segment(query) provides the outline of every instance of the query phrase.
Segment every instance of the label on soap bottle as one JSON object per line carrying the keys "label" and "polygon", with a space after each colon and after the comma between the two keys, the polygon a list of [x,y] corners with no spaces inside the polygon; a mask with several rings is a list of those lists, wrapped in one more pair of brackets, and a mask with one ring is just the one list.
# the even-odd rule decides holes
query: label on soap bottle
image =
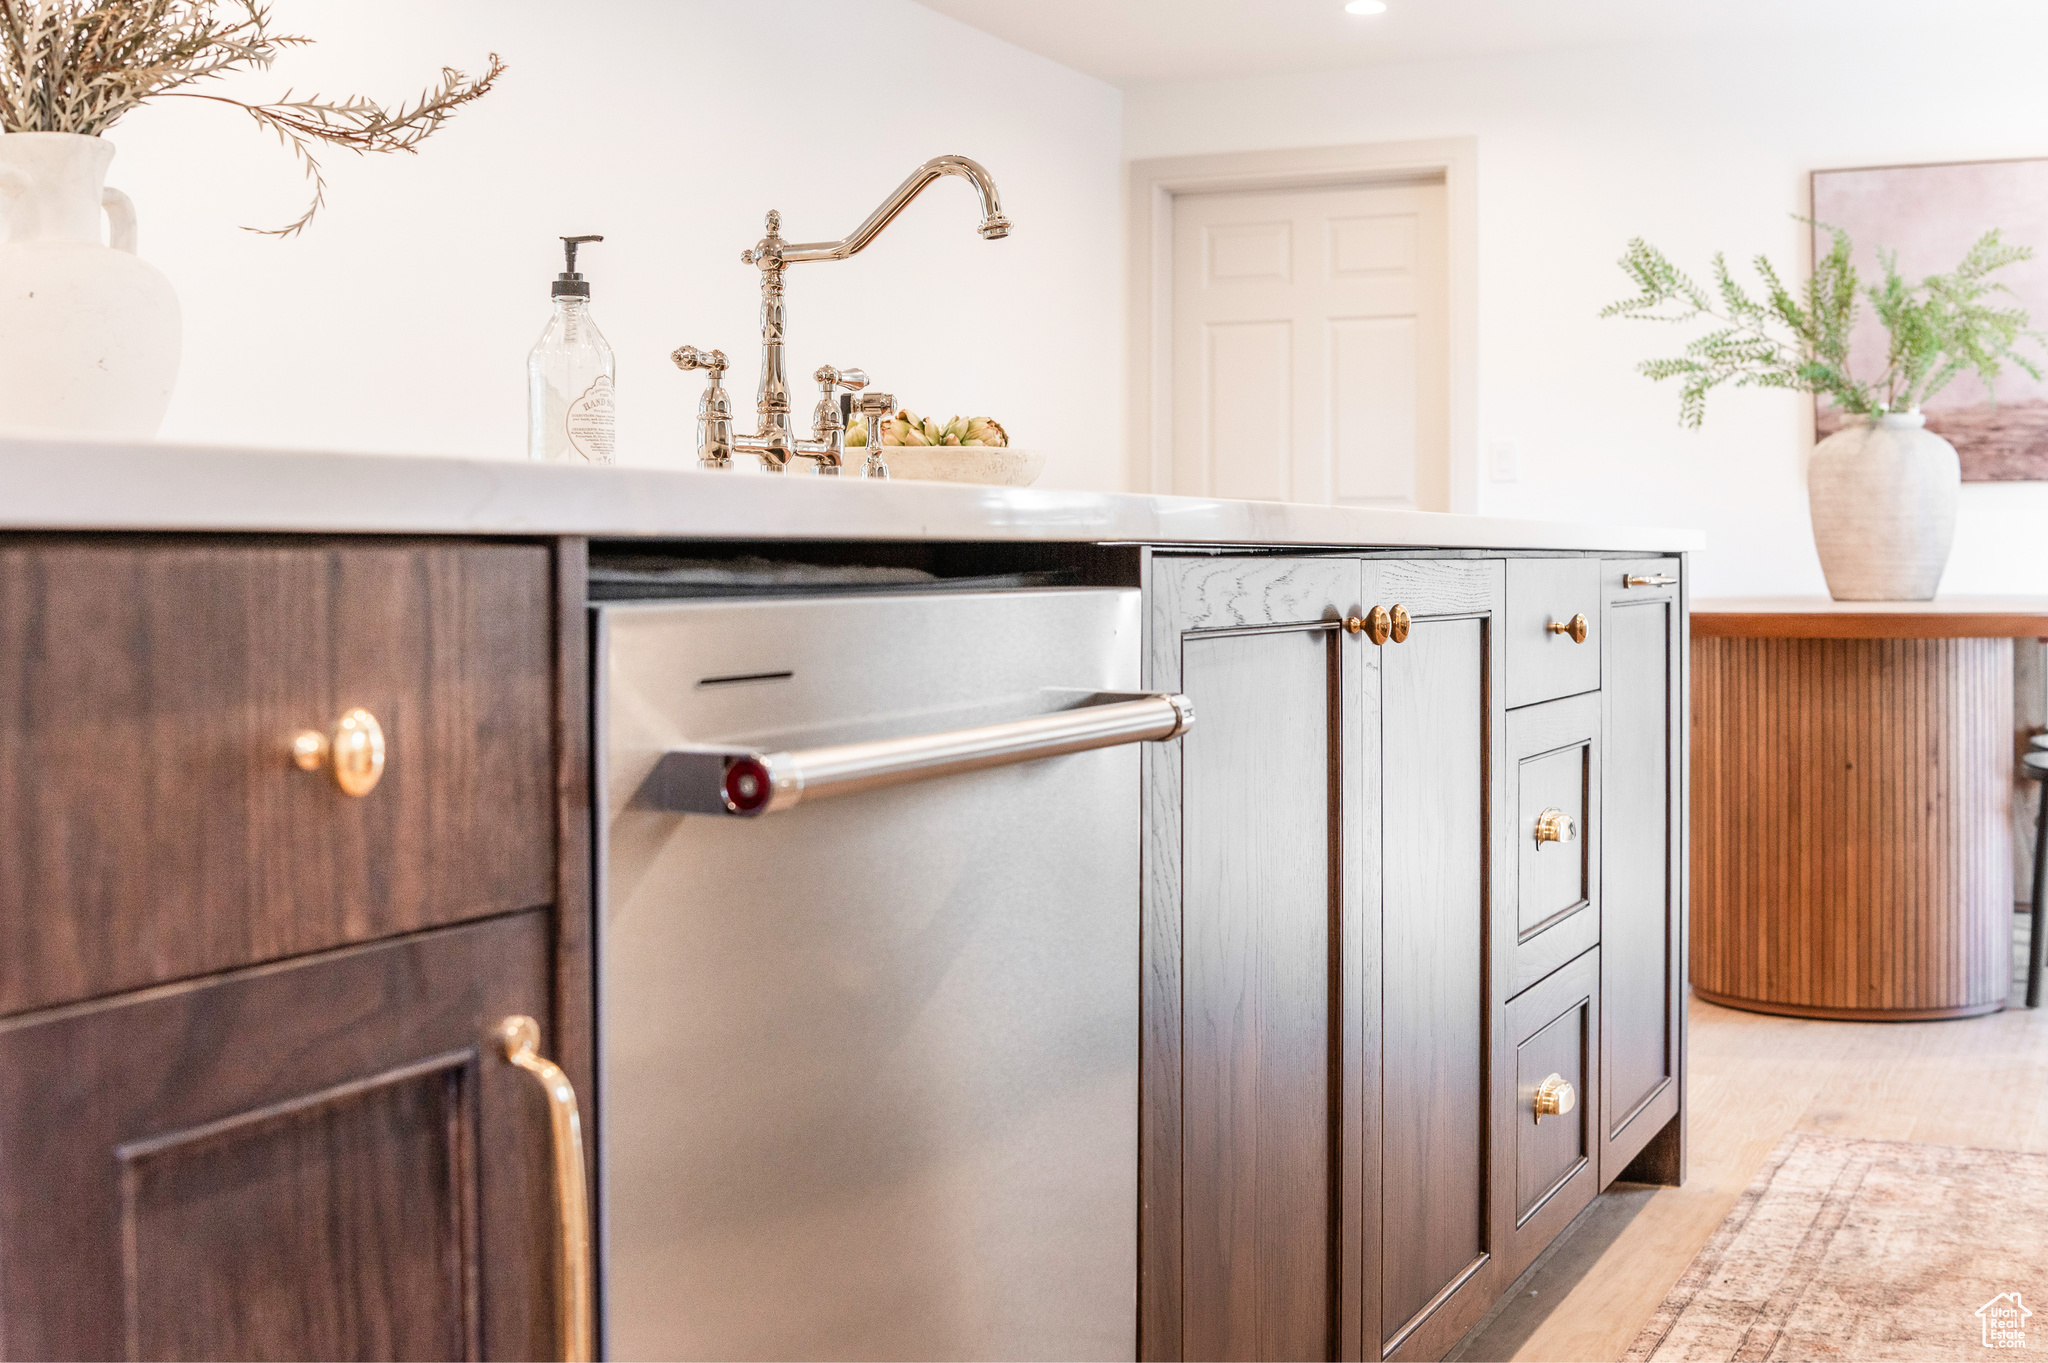
{"label": "label on soap bottle", "polygon": [[566,431],[572,448],[587,462],[609,465],[615,462],[615,408],[612,378],[601,375],[567,408]]}

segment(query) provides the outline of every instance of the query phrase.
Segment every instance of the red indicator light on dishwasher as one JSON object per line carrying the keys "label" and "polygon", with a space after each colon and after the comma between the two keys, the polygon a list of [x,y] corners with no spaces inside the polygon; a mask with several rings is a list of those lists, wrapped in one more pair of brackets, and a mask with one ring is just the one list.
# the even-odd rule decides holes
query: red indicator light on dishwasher
{"label": "red indicator light on dishwasher", "polygon": [[766,766],[753,757],[739,757],[730,762],[725,770],[723,782],[724,799],[729,810],[737,814],[753,814],[761,811],[769,801],[770,783]]}

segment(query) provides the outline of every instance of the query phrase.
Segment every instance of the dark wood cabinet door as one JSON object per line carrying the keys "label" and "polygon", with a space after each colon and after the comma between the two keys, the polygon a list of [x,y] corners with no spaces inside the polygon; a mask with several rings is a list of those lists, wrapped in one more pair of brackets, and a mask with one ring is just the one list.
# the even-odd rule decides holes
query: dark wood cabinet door
{"label": "dark wood cabinet door", "polygon": [[[0,967],[0,1015],[106,995],[556,901],[555,610],[550,552],[544,545],[369,539],[100,536],[25,536],[0,539]],[[328,729],[351,707],[367,708],[383,728],[387,758],[381,783],[360,799],[290,760],[294,733]]]}
{"label": "dark wood cabinet door", "polygon": [[0,1354],[62,1359],[414,1359],[554,1357],[554,1231],[547,1108],[538,1084],[489,1044],[489,1029],[512,1013],[537,1017],[549,1045],[549,916],[537,910],[0,1022]]}
{"label": "dark wood cabinet door", "polygon": [[1348,833],[1341,811],[1358,796],[1359,703],[1366,644],[1341,626],[1356,605],[1356,559],[1160,558],[1150,564],[1149,685],[1191,695],[1197,724],[1183,741],[1147,748],[1140,1205],[1140,1355],[1147,1358],[1304,1360],[1359,1353],[1362,1125],[1366,1023],[1359,839]]}
{"label": "dark wood cabinet door", "polygon": [[1683,1175],[1681,1101],[1685,991],[1684,688],[1688,651],[1681,584],[1640,585],[1642,580],[1682,578],[1679,559],[1603,562],[1606,777],[1603,793],[1602,959],[1603,1011],[1600,1184],[1612,1182],[1655,1142],[1649,1156],[1630,1176],[1643,1181],[1677,1183]]}
{"label": "dark wood cabinet door", "polygon": [[1362,839],[1378,846],[1377,891],[1380,1054],[1379,1287],[1373,1343],[1391,1357],[1439,1357],[1490,1304],[1500,1289],[1513,1203],[1508,1107],[1512,1098],[1502,1002],[1514,932],[1495,918],[1495,888],[1505,883],[1503,665],[1504,567],[1498,560],[1388,560],[1364,563],[1361,595],[1368,606],[1399,607],[1413,623],[1375,651],[1377,666],[1366,673],[1368,728],[1377,730]]}

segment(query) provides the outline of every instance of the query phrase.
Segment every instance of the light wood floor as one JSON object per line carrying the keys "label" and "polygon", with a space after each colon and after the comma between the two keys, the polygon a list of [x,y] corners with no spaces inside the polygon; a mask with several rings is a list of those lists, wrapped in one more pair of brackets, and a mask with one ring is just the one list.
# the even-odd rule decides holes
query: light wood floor
{"label": "light wood floor", "polygon": [[2048,1152],[2048,1008],[2026,1011],[2021,990],[2007,1011],[1977,1019],[1924,1023],[1844,1023],[1769,1017],[1691,1001],[1689,1169],[1685,1186],[1671,1190],[1619,1185],[1601,1196],[1531,1269],[1495,1316],[1480,1325],[1453,1356],[1470,1360],[1618,1360],[1781,1138],[1793,1129],[1848,1136]]}

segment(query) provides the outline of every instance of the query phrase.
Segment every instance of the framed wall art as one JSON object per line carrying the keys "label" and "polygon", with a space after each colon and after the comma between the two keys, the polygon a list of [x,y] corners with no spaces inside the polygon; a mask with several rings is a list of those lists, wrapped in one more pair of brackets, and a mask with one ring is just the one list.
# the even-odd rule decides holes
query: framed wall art
{"label": "framed wall art", "polygon": [[[2037,256],[1999,273],[2035,329],[2048,333],[2048,158],[1814,171],[1812,178],[1812,215],[1816,222],[1845,230],[1855,244],[1857,271],[1867,281],[1879,277],[1879,250],[1896,251],[1900,271],[1910,280],[1953,269],[1976,239],[1995,227],[2012,243],[2034,247]],[[1964,374],[1939,393],[1925,409],[1928,427],[1953,443],[1960,456],[1964,481],[2048,481],[2048,384],[2009,368],[1990,393],[1974,374]],[[1882,369],[1887,337],[1865,301],[1851,343],[1851,372],[1868,373]],[[1841,425],[1840,413],[1816,404],[1816,438],[1825,437]],[[2048,344],[2027,352],[2048,374]],[[1816,256],[1826,250],[1825,237],[1816,229]]]}

